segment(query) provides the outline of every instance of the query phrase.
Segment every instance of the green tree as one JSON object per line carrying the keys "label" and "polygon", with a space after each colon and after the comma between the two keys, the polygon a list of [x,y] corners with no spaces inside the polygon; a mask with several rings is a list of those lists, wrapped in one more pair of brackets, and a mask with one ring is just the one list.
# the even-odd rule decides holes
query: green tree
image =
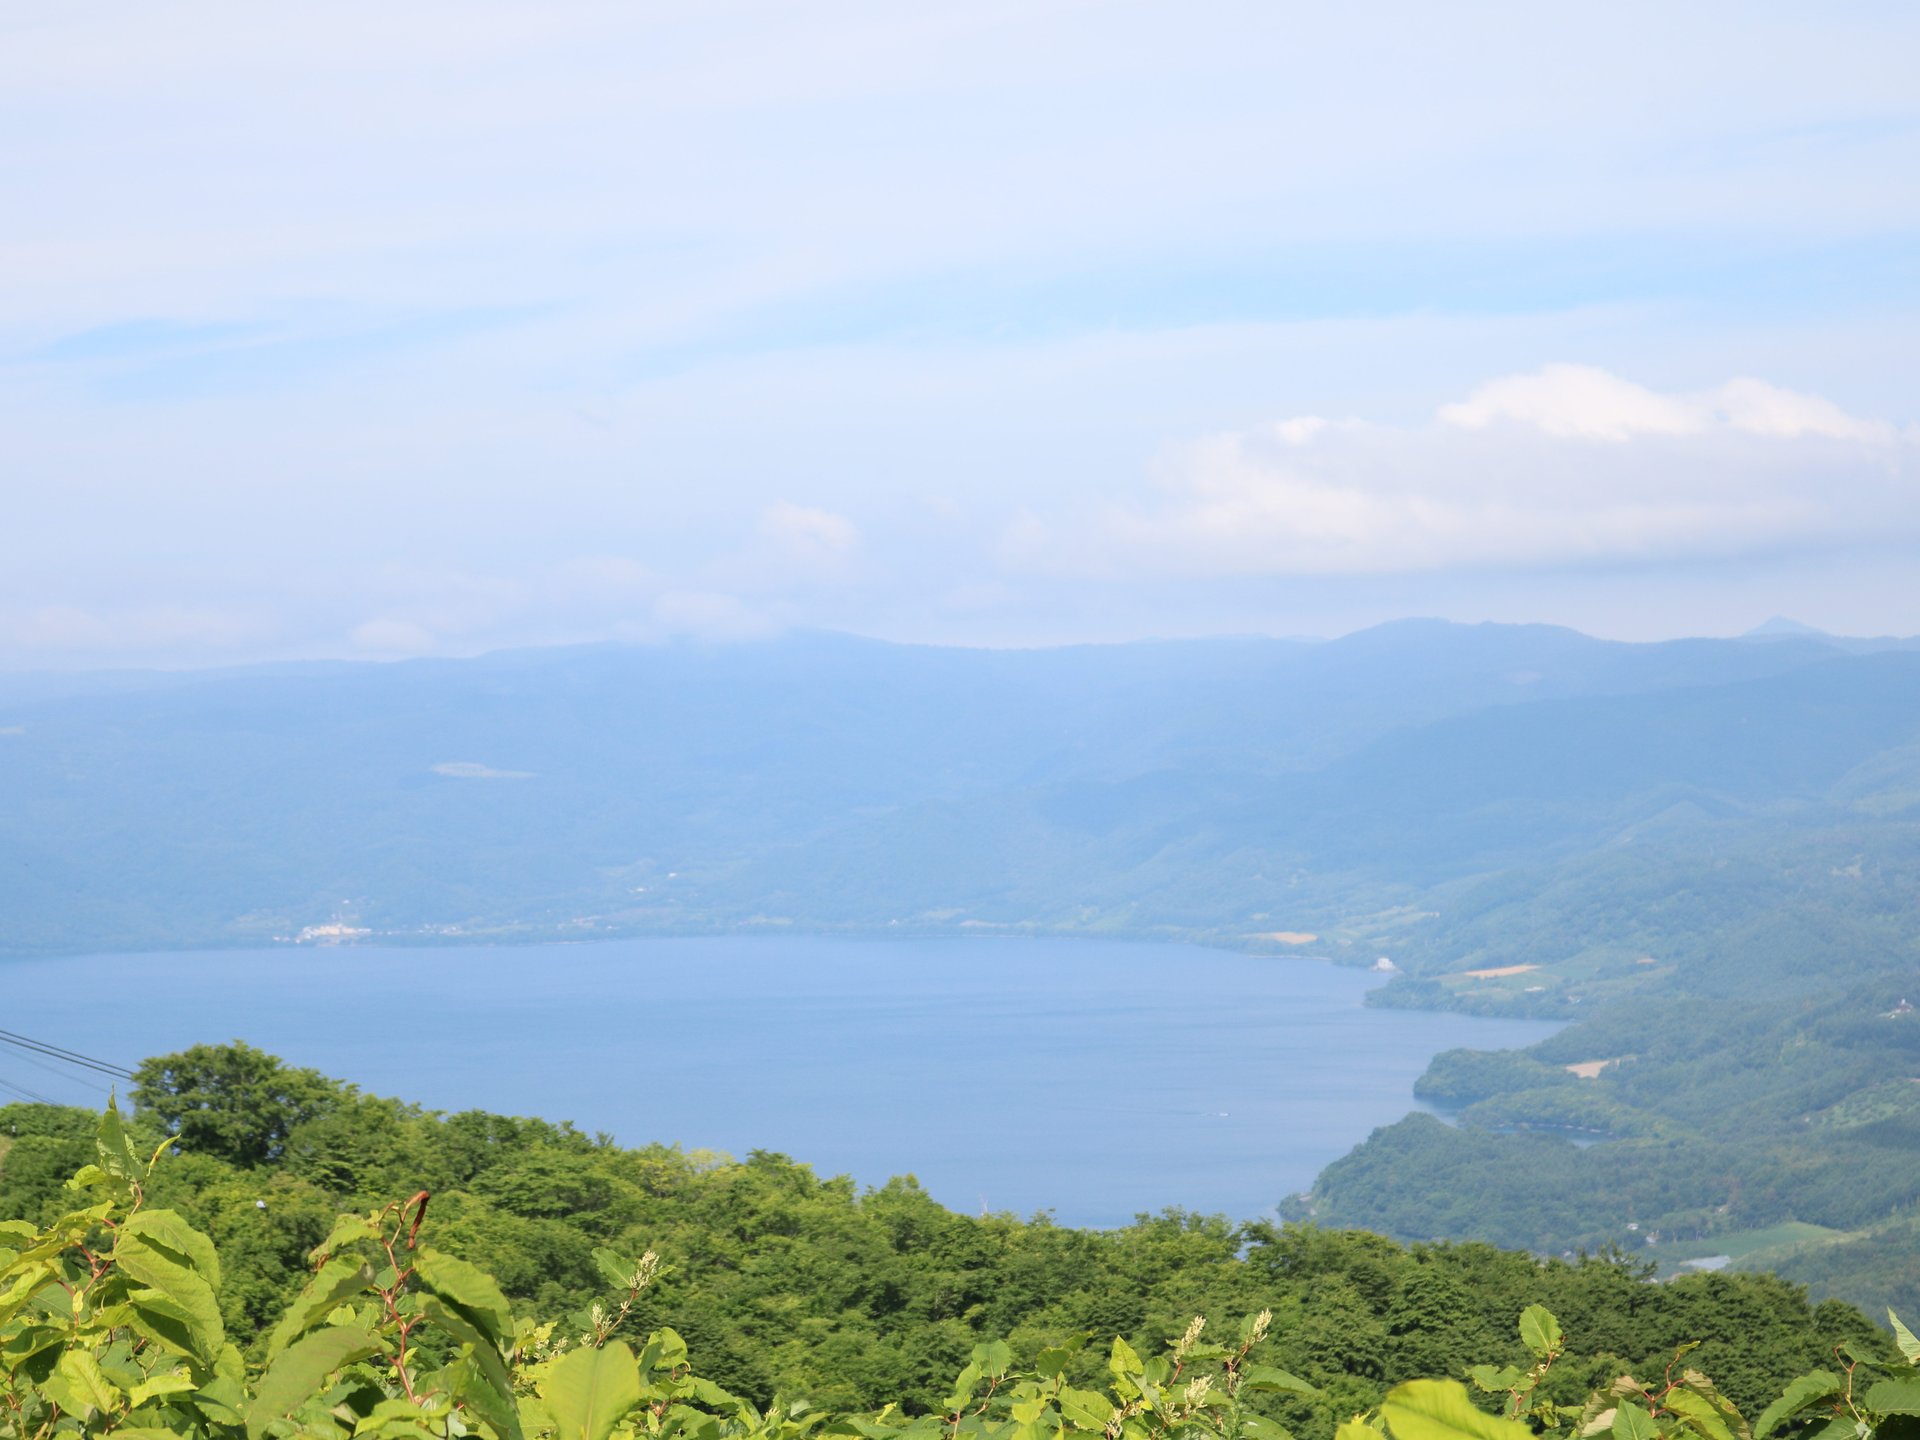
{"label": "green tree", "polygon": [[185,1051],[144,1060],[136,1072],[132,1097],[142,1116],[155,1121],[185,1149],[251,1167],[278,1160],[293,1129],[336,1108],[352,1089],[310,1070],[288,1067],[278,1058],[236,1040],[226,1045],[196,1045]]}

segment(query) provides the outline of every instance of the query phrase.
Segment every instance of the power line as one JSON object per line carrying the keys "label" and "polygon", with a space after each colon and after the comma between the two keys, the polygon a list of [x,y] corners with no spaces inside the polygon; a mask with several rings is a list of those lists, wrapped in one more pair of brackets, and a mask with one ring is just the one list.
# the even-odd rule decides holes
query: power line
{"label": "power line", "polygon": [[[75,1078],[72,1068],[62,1069],[31,1050],[17,1050],[13,1056],[16,1060],[24,1060],[32,1067],[50,1075],[59,1075],[65,1082]],[[103,1088],[88,1079],[83,1079],[83,1085],[92,1085],[96,1091]]]}
{"label": "power line", "polygon": [[83,1074],[76,1075],[72,1067],[62,1069],[33,1053],[25,1050],[17,1050],[12,1057],[29,1065],[70,1085],[80,1085],[95,1093],[105,1093],[108,1087],[95,1076]]}
{"label": "power line", "polygon": [[124,1080],[135,1079],[134,1073],[125,1067],[12,1032],[0,1029],[0,1043],[43,1055],[65,1063],[86,1068]]}
{"label": "power line", "polygon": [[46,1041],[0,1029],[0,1042],[12,1043],[71,1062],[120,1074],[128,1078],[134,1074],[131,1070],[117,1063],[95,1057]]}
{"label": "power line", "polygon": [[55,1102],[37,1092],[0,1077],[0,1090],[28,1102],[52,1106]]}

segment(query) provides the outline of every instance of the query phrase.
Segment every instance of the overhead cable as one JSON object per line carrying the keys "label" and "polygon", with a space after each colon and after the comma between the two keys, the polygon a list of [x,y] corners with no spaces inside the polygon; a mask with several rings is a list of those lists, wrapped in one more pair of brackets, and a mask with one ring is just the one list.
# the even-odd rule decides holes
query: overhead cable
{"label": "overhead cable", "polygon": [[21,1100],[36,1104],[51,1105],[55,1103],[46,1096],[4,1078],[0,1076],[0,1091],[10,1094]]}
{"label": "overhead cable", "polygon": [[133,1071],[123,1066],[5,1030],[0,1030],[0,1044],[7,1044],[26,1051],[37,1053],[68,1064],[86,1068],[121,1079],[130,1080],[135,1078]]}

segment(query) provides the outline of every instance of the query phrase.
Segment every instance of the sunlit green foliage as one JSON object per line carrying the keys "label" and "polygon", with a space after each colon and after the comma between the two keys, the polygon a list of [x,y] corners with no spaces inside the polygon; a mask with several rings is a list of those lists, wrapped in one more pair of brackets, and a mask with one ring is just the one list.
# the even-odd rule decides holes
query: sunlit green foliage
{"label": "sunlit green foliage", "polygon": [[[1524,1053],[1444,1052],[1418,1084],[1423,1097],[1457,1110],[1455,1128],[1420,1114],[1383,1129],[1321,1174],[1312,1196],[1287,1207],[1294,1216],[1410,1237],[1446,1235],[1552,1252],[1615,1245],[1660,1255],[1658,1245],[1722,1243],[1737,1252],[1742,1235],[1793,1222],[1835,1233],[1786,1255],[1756,1256],[1763,1265],[1784,1264],[1823,1294],[1911,1312],[1920,1304],[1920,1261],[1910,1240],[1920,1198],[1920,1084],[1920,1013],[1902,1008],[1911,973],[1830,986],[1819,994],[1771,996],[1756,978],[1754,996],[1739,998],[1702,993],[1643,1006],[1616,1004]],[[1576,1060],[1609,1060],[1593,1078],[1578,1078],[1563,1067]],[[1566,1135],[1605,1142],[1577,1149]]]}
{"label": "sunlit green foliage", "polygon": [[[1375,1237],[1171,1212],[1106,1232],[947,1211],[907,1177],[868,1191],[767,1152],[738,1161],[658,1146],[630,1150],[562,1125],[469,1112],[445,1117],[287,1067],[246,1047],[222,1045],[147,1062],[133,1128],[149,1150],[174,1126],[218,1120],[219,1155],[186,1145],[154,1174],[148,1197],[214,1237],[223,1262],[222,1321],[232,1336],[265,1336],[307,1278],[308,1258],[341,1210],[371,1211],[392,1196],[431,1192],[436,1244],[483,1265],[522,1314],[584,1326],[583,1297],[603,1281],[597,1251],[659,1255],[664,1273],[634,1302],[633,1325],[673,1324],[700,1356],[706,1375],[761,1404],[784,1392],[843,1409],[933,1406],[977,1344],[1004,1338],[1024,1353],[1073,1335],[1121,1335],[1146,1354],[1193,1316],[1276,1312],[1275,1360],[1322,1391],[1314,1424],[1372,1405],[1393,1382],[1511,1355],[1510,1316],[1536,1300],[1560,1312],[1591,1351],[1568,1363],[1648,1365],[1687,1338],[1706,1341],[1701,1359],[1742,1404],[1758,1404],[1788,1378],[1827,1359],[1836,1341],[1871,1342],[1871,1327],[1844,1306],[1811,1311],[1798,1291],[1760,1276],[1699,1275],[1649,1288],[1624,1261],[1602,1258],[1545,1262],[1476,1245],[1401,1247]],[[0,1212],[49,1222],[70,1205],[64,1178],[93,1157],[92,1120],[83,1111],[0,1107],[0,1130],[20,1135],[0,1169]],[[186,1109],[169,1086],[237,1072],[254,1078],[225,1090],[226,1110]],[[1083,1359],[1076,1381],[1098,1371]]]}
{"label": "sunlit green foliage", "polygon": [[1345,1337],[1315,1324],[1313,1291],[1290,1313],[1263,1307],[1215,1341],[1202,1317],[1190,1317],[1145,1356],[1124,1337],[1072,1332],[1041,1344],[977,1341],[930,1405],[822,1406],[789,1392],[755,1401],[704,1375],[682,1333],[659,1325],[634,1347],[623,1334],[664,1274],[658,1255],[594,1247],[591,1275],[571,1297],[586,1307],[572,1324],[524,1317],[486,1270],[430,1243],[430,1192],[336,1218],[306,1256],[298,1292],[269,1332],[232,1336],[226,1322],[224,1264],[211,1235],[156,1202],[171,1135],[144,1156],[111,1105],[98,1123],[90,1158],[64,1186],[65,1207],[42,1223],[0,1220],[0,1435],[12,1440],[111,1435],[131,1440],[630,1440],[1196,1440],[1288,1440],[1304,1422],[1341,1440],[1593,1440],[1764,1440],[1773,1433],[1906,1440],[1920,1414],[1920,1342],[1894,1319],[1895,1345],[1840,1342],[1820,1366],[1790,1380],[1753,1421],[1691,1361],[1696,1343],[1680,1343],[1644,1381],[1595,1356],[1591,1378],[1570,1371],[1562,1322],[1538,1302],[1519,1310],[1518,1347],[1466,1368],[1480,1397],[1453,1378],[1410,1378],[1357,1405],[1280,1364],[1290,1330],[1309,1330],[1332,1358],[1375,1365],[1401,1341],[1418,1353],[1464,1321],[1460,1284],[1437,1270],[1397,1292],[1395,1322],[1377,1335],[1362,1325]]}

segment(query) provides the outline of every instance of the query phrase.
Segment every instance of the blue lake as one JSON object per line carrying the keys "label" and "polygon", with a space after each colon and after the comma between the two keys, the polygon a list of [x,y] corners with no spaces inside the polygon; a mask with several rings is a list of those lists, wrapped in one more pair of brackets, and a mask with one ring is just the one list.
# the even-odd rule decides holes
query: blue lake
{"label": "blue lake", "polygon": [[[1249,1218],[1266,1213],[1372,1131],[1413,1109],[1412,1083],[1440,1049],[1521,1047],[1554,1031],[1554,1024],[1363,1008],[1377,977],[1308,960],[1250,956],[1193,947],[1052,939],[863,940],[759,937],[619,940],[567,945],[426,949],[365,946],[11,960],[2,964],[5,1028],[124,1064],[199,1042],[241,1038],[299,1064],[433,1107],[541,1115],[636,1144],[657,1140],[733,1152],[768,1148],[871,1185],[908,1172],[954,1209],[1051,1210],[1065,1224],[1111,1225],[1170,1205]],[[97,1104],[105,1091],[0,1051],[0,1077],[62,1101]]]}

